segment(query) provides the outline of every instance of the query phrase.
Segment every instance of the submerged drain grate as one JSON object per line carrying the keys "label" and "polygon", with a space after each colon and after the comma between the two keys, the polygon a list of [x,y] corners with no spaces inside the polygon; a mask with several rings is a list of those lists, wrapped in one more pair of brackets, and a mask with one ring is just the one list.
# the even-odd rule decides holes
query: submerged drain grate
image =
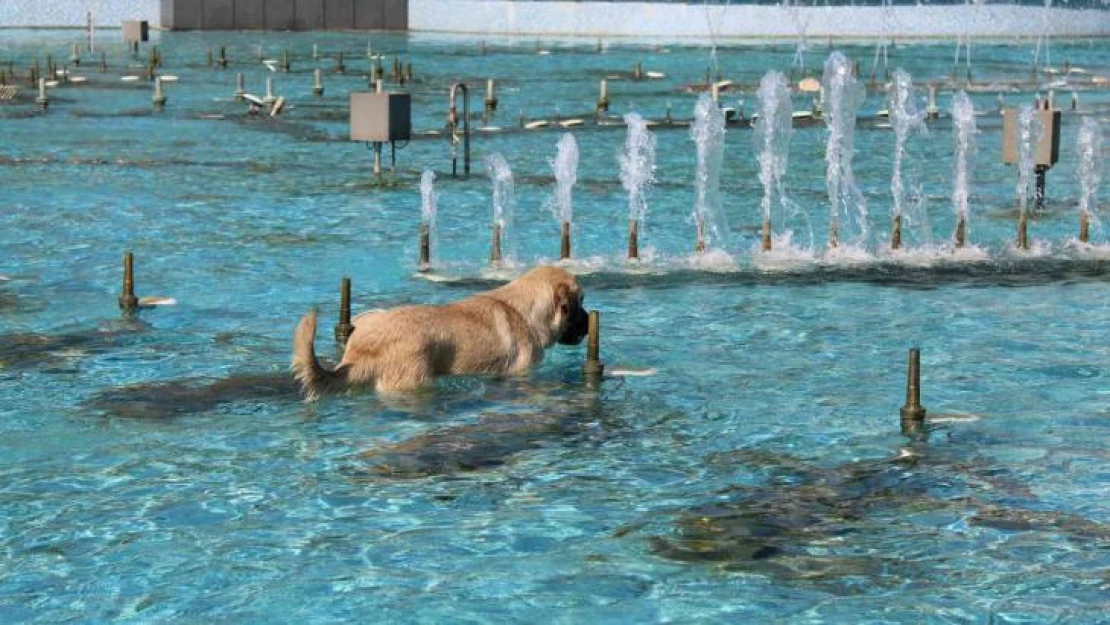
{"label": "submerged drain grate", "polygon": [[0,102],[9,101],[13,100],[19,88],[13,85],[6,85],[4,86],[0,86]]}

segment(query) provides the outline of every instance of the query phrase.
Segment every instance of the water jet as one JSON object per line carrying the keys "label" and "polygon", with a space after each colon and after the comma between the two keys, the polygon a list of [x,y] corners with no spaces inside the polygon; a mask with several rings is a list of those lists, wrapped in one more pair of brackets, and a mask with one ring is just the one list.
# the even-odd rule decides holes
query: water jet
{"label": "water jet", "polygon": [[557,155],[551,162],[556,182],[554,197],[546,203],[560,224],[561,230],[560,260],[570,259],[571,251],[570,233],[573,215],[572,196],[577,177],[579,153],[576,139],[571,133],[565,133],[560,139],[557,145]]}
{"label": "water jet", "polygon": [[156,77],[154,80],[154,88],[152,98],[152,103],[155,109],[159,110],[163,109],[167,101],[167,98],[164,93],[163,86],[163,82],[161,77]]}
{"label": "water jet", "polygon": [[624,148],[619,158],[622,185],[628,194],[629,220],[628,259],[633,260],[639,259],[638,246],[639,223],[646,216],[647,208],[645,194],[654,180],[656,137],[648,129],[646,120],[637,113],[632,112],[624,115],[627,132]]}
{"label": "water jet", "polygon": [[437,205],[434,189],[435,174],[431,171],[424,171],[421,177],[420,185],[421,199],[421,221],[419,233],[419,249],[418,272],[426,272],[431,269],[432,247],[436,232]]}

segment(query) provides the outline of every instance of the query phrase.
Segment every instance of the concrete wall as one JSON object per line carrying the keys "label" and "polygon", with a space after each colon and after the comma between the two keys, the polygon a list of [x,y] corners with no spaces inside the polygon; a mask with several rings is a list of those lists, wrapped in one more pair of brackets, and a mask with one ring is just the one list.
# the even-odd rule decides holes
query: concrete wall
{"label": "concrete wall", "polygon": [[328,30],[351,29],[384,30],[406,30],[408,25],[408,0],[161,0],[160,22],[163,27],[175,30]]}
{"label": "concrete wall", "polygon": [[843,39],[874,39],[892,33],[903,38],[950,38],[966,34],[980,38],[1036,37],[1047,29],[1054,36],[1077,37],[1110,36],[1110,10],[1053,8],[1047,15],[1043,7],[1008,4],[988,4],[933,6],[823,6],[811,7],[739,4],[708,6],[700,3],[600,2],[581,1],[517,2],[502,0],[409,0],[409,29],[416,32],[528,36],[606,38],[624,38],[641,40],[701,42],[758,39],[796,40],[802,35],[819,41],[830,36]]}

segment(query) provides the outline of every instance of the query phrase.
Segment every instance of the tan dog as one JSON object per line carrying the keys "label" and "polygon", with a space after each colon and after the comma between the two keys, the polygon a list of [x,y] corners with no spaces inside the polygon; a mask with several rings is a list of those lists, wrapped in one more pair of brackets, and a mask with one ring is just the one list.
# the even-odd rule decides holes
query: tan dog
{"label": "tan dog", "polygon": [[347,344],[341,363],[335,370],[326,370],[315,357],[314,344],[317,323],[315,310],[302,318],[295,332],[292,368],[306,398],[313,401],[325,393],[366,385],[377,391],[410,391],[430,383],[436,376],[460,374],[523,374],[542,360],[545,349],[554,343],[579,344],[587,332],[588,317],[582,306],[583,295],[573,274],[556,267],[538,267],[506,285],[445,306],[407,306],[358,316],[354,321],[355,329]]}

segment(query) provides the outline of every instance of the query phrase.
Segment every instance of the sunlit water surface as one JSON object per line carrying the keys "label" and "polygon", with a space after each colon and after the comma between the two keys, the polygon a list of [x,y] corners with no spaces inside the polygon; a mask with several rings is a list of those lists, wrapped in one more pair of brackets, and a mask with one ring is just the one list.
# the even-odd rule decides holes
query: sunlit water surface
{"label": "sunlit water surface", "polygon": [[[574,251],[590,307],[602,311],[602,354],[611,372],[651,368],[655,375],[609,377],[597,391],[581,385],[582,349],[557,347],[527,380],[456,379],[402,402],[361,395],[300,402],[287,372],[293,325],[312,306],[322,311],[318,350],[329,358],[341,276],[353,278],[356,309],[453,300],[498,283],[485,273],[492,208],[483,157],[503,153],[516,178],[515,267],[556,257],[560,222],[548,211],[559,130],[519,131],[519,118],[561,120],[592,112],[599,79],[610,75],[611,113],[691,119],[695,98],[681,87],[704,79],[707,50],[542,42],[487,42],[373,35],[372,49],[412,62],[415,131],[444,130],[449,83],[469,79],[477,128],[487,76],[499,80],[498,132],[474,132],[471,178],[452,180],[447,139],[419,135],[397,152],[397,172],[372,185],[367,147],[346,141],[346,92],[367,87],[364,34],[155,34],[166,61],[168,108],[151,115],[149,86],[119,80],[143,68],[107,33],[108,75],[84,63],[85,85],[57,88],[45,116],[25,100],[0,109],[0,476],[0,621],[461,622],[1099,622],[1110,612],[1110,340],[1110,288],[1105,231],[1095,228],[1091,247],[1077,246],[1076,134],[1083,114],[1107,122],[1108,92],[1082,89],[1079,114],[1064,112],[1061,162],[1048,173],[1048,202],[1031,223],[1032,251],[1014,251],[1016,171],[1002,164],[997,93],[1012,107],[1032,100],[1035,86],[1013,94],[1002,81],[1028,81],[1032,41],[975,46],[977,149],[972,158],[968,251],[951,253],[953,124],[946,114],[906,142],[910,202],[902,253],[888,253],[892,132],[874,113],[886,105],[873,91],[861,106],[853,171],[870,209],[872,235],[857,248],[826,252],[825,127],[796,127],[784,185],[799,212],[775,226],[776,252],[758,255],[761,189],[750,129],[733,124],[726,131],[720,195],[730,229],[720,255],[693,259],[694,146],[688,128],[658,127],[657,184],[649,191],[638,266],[623,261],[629,205],[618,174],[624,126],[574,128],[580,152],[574,207]],[[789,71],[794,44],[718,50],[721,74],[745,85],[725,103],[756,111],[755,89],[765,70]],[[439,282],[415,277],[422,170],[437,173]],[[0,31],[0,62],[66,57],[77,32]],[[922,347],[923,402],[933,419],[926,437],[900,433],[907,347]],[[919,83],[949,78],[952,45],[897,45],[890,56]],[[139,295],[173,296],[178,303],[120,321],[116,304],[123,251],[135,252]],[[269,74],[290,105],[279,120],[251,119],[231,96],[238,70],[256,94]],[[1096,75],[1110,69],[1110,48],[1100,41],[1053,42],[1053,55]],[[254,60],[258,44],[268,59],[293,50],[293,74],[272,73]],[[332,69],[344,49],[347,74],[326,73],[324,99],[311,96],[312,68]],[[224,72],[206,65],[206,52],[224,44],[233,62]],[[637,61],[665,78],[627,81]],[[828,51],[822,44],[806,53],[812,76]],[[864,68],[864,84],[873,48],[847,47]],[[1055,93],[1067,109],[1070,87]]]}

